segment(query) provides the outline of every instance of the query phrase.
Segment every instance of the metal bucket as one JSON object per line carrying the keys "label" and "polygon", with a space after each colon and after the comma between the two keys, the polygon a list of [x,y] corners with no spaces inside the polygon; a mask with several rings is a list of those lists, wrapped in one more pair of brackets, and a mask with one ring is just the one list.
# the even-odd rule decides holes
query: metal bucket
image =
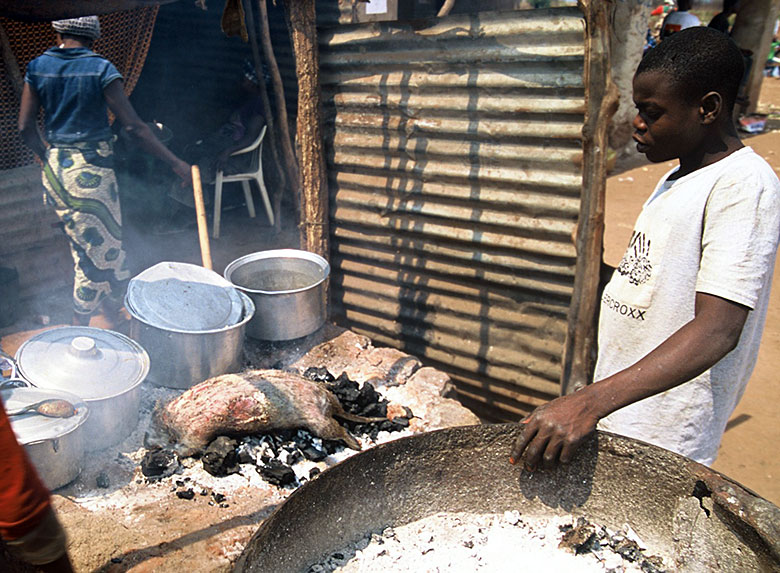
{"label": "metal bucket", "polygon": [[249,254],[235,260],[226,267],[224,275],[235,287],[252,298],[256,308],[255,317],[248,323],[247,334],[252,338],[271,341],[290,340],[308,335],[320,328],[326,320],[325,286],[330,272],[330,266],[324,258],[314,253],[292,249],[278,249]]}
{"label": "metal bucket", "polygon": [[199,331],[178,330],[149,324],[129,310],[132,320],[130,326],[130,337],[146,349],[150,357],[151,365],[147,380],[159,386],[185,389],[214,376],[237,371],[241,369],[243,358],[243,344],[247,324],[252,318],[255,312],[255,305],[247,295],[239,292],[244,307],[243,314],[239,322],[219,329]]}

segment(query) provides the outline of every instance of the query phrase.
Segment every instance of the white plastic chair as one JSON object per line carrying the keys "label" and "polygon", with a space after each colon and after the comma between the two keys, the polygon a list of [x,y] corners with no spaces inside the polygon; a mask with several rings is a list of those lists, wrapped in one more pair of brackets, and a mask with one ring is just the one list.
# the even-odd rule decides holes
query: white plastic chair
{"label": "white plastic chair", "polygon": [[220,229],[222,194],[223,183],[241,182],[243,187],[247,209],[251,218],[256,216],[254,205],[251,192],[250,181],[256,181],[270,222],[274,225],[274,217],[267,191],[264,183],[262,163],[262,144],[268,126],[264,126],[257,138],[252,144],[231,154],[231,157],[248,153],[252,153],[249,170],[243,173],[225,175],[221,169],[217,171],[215,181],[215,193],[212,238],[219,238]]}

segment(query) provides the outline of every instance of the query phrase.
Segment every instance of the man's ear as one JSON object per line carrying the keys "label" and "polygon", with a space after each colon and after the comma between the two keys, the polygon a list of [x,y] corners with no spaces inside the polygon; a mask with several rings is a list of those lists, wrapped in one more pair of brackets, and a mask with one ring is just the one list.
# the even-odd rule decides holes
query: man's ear
{"label": "man's ear", "polygon": [[721,114],[723,110],[723,100],[721,96],[718,92],[712,91],[704,95],[700,101],[699,113],[703,124],[707,125],[713,123]]}

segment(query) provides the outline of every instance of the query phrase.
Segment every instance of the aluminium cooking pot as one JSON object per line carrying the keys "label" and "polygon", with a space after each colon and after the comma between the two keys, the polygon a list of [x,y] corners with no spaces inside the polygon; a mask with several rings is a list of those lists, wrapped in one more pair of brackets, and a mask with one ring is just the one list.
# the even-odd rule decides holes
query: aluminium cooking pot
{"label": "aluminium cooking pot", "polygon": [[[292,493],[260,526],[237,561],[234,571],[279,573],[307,571],[310,565],[370,533],[409,523],[439,512],[502,513],[507,510],[519,510],[527,522],[535,517],[581,516],[617,531],[627,523],[645,543],[651,553],[661,556],[670,571],[780,571],[780,509],[714,470],[672,452],[628,438],[599,431],[582,446],[572,463],[532,473],[508,462],[510,447],[521,430],[519,424],[487,424],[440,430],[398,439],[363,451],[330,468]],[[507,550],[522,568],[522,556]]]}
{"label": "aluminium cooking pot", "polygon": [[326,284],[330,271],[330,265],[323,257],[311,252],[294,249],[275,249],[248,254],[233,261],[225,267],[224,277],[237,288],[251,298],[256,308],[255,316],[247,325],[247,336],[256,339],[270,341],[285,341],[307,336],[320,328],[325,322],[327,313],[326,294]]}
{"label": "aluminium cooking pot", "polygon": [[68,391],[85,401],[91,412],[84,429],[89,437],[86,446],[87,451],[103,449],[116,444],[130,435],[137,425],[140,411],[141,385],[149,372],[150,360],[146,351],[134,341],[119,333],[92,327],[69,326],[50,329],[33,336],[19,347],[15,358],[19,375],[37,388]]}
{"label": "aluminium cooking pot", "polygon": [[130,281],[125,298],[125,306],[131,316],[130,337],[147,349],[152,360],[148,380],[159,386],[186,389],[211,377],[240,370],[243,359],[243,347],[247,325],[254,315],[255,307],[251,299],[214,271],[193,264],[177,262],[162,262],[145,270]]}
{"label": "aluminium cooking pot", "polygon": [[30,387],[29,383],[21,382],[17,379],[0,383],[0,397],[7,411],[17,410],[48,398],[58,398],[66,400],[74,406],[75,414],[67,418],[52,418],[34,414],[10,417],[10,422],[18,442],[22,445],[45,486],[51,491],[68,484],[80,475],[85,459],[85,424],[89,415],[89,409],[84,401],[76,395],[60,390],[47,390]]}

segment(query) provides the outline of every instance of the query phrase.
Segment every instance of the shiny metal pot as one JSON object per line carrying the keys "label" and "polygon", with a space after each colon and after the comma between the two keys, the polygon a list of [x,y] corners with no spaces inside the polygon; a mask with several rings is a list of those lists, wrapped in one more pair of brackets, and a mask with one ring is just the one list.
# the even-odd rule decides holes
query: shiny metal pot
{"label": "shiny metal pot", "polygon": [[19,379],[6,386],[6,382],[0,384],[0,398],[8,412],[25,407],[48,398],[58,398],[67,400],[73,405],[76,411],[75,415],[68,418],[50,418],[35,414],[27,414],[10,418],[12,428],[18,441],[24,448],[43,483],[49,490],[54,490],[69,483],[78,477],[82,470],[85,459],[85,424],[89,415],[89,409],[85,402],[76,395],[64,391],[36,389],[28,386],[18,387]]}
{"label": "shiny metal pot", "polygon": [[130,326],[130,337],[148,350],[151,361],[151,366],[148,376],[149,381],[160,386],[186,389],[211,377],[240,370],[243,359],[243,346],[247,323],[251,320],[255,312],[255,306],[249,297],[239,292],[243,305],[243,314],[238,322],[218,329],[197,331],[176,329],[148,323],[128,309],[133,319]]}
{"label": "shiny metal pot", "polygon": [[224,271],[225,278],[237,288],[251,297],[256,307],[255,318],[248,324],[247,333],[252,338],[273,341],[290,340],[308,335],[320,328],[326,320],[327,305],[325,299],[325,289],[330,270],[329,263],[322,257],[314,253],[292,249],[277,249],[248,254],[230,263]]}
{"label": "shiny metal pot", "polygon": [[35,335],[19,347],[15,358],[20,376],[38,388],[67,391],[80,397],[89,406],[90,414],[85,430],[89,438],[86,445],[87,451],[103,449],[121,441],[131,434],[138,424],[141,394],[140,384],[146,377],[150,367],[149,355],[140,345],[120,333],[96,328],[75,326],[54,328]]}

